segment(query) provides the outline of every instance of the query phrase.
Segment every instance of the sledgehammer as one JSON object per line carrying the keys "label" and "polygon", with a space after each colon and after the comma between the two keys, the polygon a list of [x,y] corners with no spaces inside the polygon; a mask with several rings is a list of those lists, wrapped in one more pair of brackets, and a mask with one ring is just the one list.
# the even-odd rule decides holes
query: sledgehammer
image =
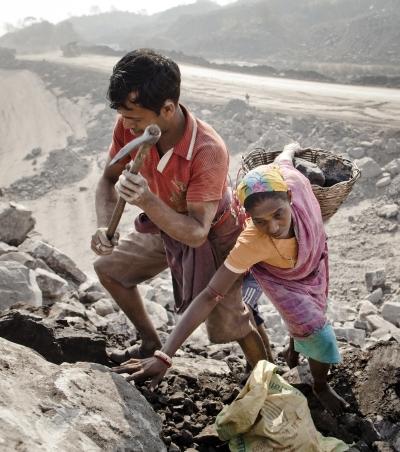
{"label": "sledgehammer", "polygon": [[[153,145],[157,143],[161,135],[161,131],[158,125],[154,124],[147,126],[142,135],[131,141],[122,148],[121,149],[110,162],[109,166],[113,165],[127,156],[130,152],[139,147],[139,149],[133,161],[130,166],[129,171],[134,174],[137,174],[147,154]],[[110,221],[107,228],[106,235],[110,241],[113,237],[117,228],[125,207],[126,201],[120,197],[115,207]]]}

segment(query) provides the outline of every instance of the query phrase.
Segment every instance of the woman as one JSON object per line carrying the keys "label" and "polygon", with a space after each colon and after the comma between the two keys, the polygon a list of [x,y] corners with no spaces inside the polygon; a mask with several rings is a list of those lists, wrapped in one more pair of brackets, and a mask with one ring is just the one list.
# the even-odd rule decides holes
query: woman
{"label": "woman", "polygon": [[[327,379],[330,366],[340,362],[340,356],[334,332],[326,317],[328,286],[328,257],[325,231],[318,202],[313,193],[309,180],[293,167],[293,158],[300,145],[295,143],[286,147],[273,164],[257,167],[245,175],[237,190],[238,198],[250,217],[230,254],[211,280],[208,286],[195,298],[174,329],[163,348],[154,357],[143,360],[129,360],[114,371],[132,373],[131,380],[152,377],[153,388],[159,382],[171,363],[170,359],[195,328],[202,323],[228,290],[248,269],[281,315],[292,339],[287,358],[289,363],[295,361],[299,352],[308,359],[314,382],[313,391],[323,405],[334,413],[339,413],[347,404],[329,385]],[[247,360],[254,366],[254,356]]]}

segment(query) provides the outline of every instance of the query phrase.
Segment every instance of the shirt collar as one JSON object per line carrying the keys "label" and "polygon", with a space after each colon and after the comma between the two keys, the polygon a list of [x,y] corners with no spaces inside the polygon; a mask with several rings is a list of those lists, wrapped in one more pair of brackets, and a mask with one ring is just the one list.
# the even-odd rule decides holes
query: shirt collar
{"label": "shirt collar", "polygon": [[174,153],[188,160],[192,159],[194,146],[197,134],[197,122],[193,115],[182,105],[180,104],[182,110],[185,117],[185,128],[184,133],[182,137],[179,141],[173,148],[173,153]]}

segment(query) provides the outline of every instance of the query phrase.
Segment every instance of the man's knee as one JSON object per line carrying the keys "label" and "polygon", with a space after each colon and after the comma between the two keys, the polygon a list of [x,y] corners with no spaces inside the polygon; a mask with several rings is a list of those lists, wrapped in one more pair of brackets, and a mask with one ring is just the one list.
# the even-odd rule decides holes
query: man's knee
{"label": "man's knee", "polygon": [[103,257],[98,257],[94,263],[93,262],[94,269],[99,279],[99,280],[103,286],[106,286],[110,284],[115,281],[112,279],[107,270],[110,267],[107,263],[107,259]]}

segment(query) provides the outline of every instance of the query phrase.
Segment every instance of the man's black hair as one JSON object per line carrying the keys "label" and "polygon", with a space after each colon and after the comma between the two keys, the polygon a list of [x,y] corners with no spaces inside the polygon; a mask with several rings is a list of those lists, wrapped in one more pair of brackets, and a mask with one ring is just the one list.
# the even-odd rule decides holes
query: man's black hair
{"label": "man's black hair", "polygon": [[135,104],[153,111],[158,115],[167,98],[175,103],[179,101],[181,76],[178,65],[173,61],[167,57],[161,55],[150,49],[139,49],[128,53],[114,66],[109,85],[107,96],[110,102],[110,107],[114,109],[125,108],[129,93],[136,92]]}
{"label": "man's black hair", "polygon": [[266,199],[280,199],[285,201],[289,201],[288,192],[283,192],[267,191],[265,192],[259,192],[253,193],[246,198],[244,202],[244,207],[246,211],[250,210],[258,204]]}

